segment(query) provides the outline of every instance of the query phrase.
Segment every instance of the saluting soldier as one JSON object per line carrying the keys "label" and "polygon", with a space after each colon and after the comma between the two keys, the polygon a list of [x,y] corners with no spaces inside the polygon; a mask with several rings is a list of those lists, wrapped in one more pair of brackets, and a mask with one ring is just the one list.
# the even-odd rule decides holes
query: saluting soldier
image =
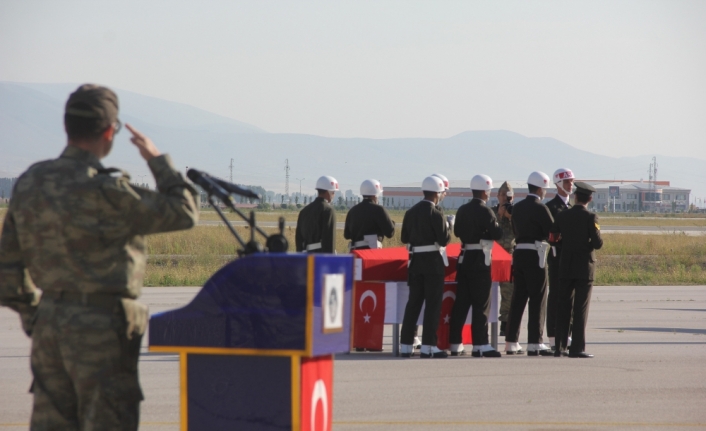
{"label": "saluting soldier", "polygon": [[34,402],[30,426],[31,430],[137,430],[139,423],[139,405],[143,397],[138,378],[138,363],[141,340],[149,317],[147,307],[136,301],[141,292],[146,261],[143,235],[191,228],[198,219],[198,194],[172,163],[168,155],[162,155],[150,139],[128,125],[134,144],[154,175],[157,186],[155,191],[132,186],[128,175],[114,168],[104,168],[100,161],[111,151],[115,134],[120,130],[118,96],[108,88],[85,83],[70,95],[65,107],[64,124],[69,142],[59,158],[34,164],[17,180],[0,239],[0,304],[19,312],[25,332],[32,337],[31,360]]}
{"label": "saluting soldier", "polygon": [[547,241],[553,221],[550,211],[542,202],[546,194],[546,189],[549,185],[550,178],[543,172],[535,171],[530,174],[527,181],[529,193],[526,198],[514,205],[512,221],[516,239],[516,246],[513,255],[513,268],[514,288],[506,335],[506,354],[519,354],[524,353],[518,342],[522,316],[529,300],[527,353],[531,356],[552,356],[550,348],[544,344],[542,336],[546,310],[547,276],[546,259],[549,246]]}
{"label": "saluting soldier", "polygon": [[422,186],[424,198],[405,213],[401,235],[402,242],[409,245],[410,259],[408,274],[409,297],[405,310],[401,332],[400,353],[402,357],[411,357],[413,353],[413,342],[417,321],[423,305],[425,305],[423,324],[421,358],[445,358],[449,355],[437,347],[437,333],[444,285],[445,269],[448,264],[445,247],[450,240],[450,233],[442,210],[437,206],[440,196],[444,191],[444,183],[437,177],[430,176],[424,179]]}
{"label": "saluting soldier", "polygon": [[502,357],[488,342],[488,316],[490,311],[491,269],[492,250],[495,240],[501,239],[503,232],[497,222],[494,212],[485,205],[493,186],[490,176],[480,174],[473,177],[471,184],[473,199],[460,207],[457,212],[454,233],[462,241],[462,253],[458,261],[456,299],[452,310],[450,322],[450,350],[452,356],[464,355],[465,351],[462,342],[462,330],[470,308],[472,305],[472,338],[473,342],[472,357]]}
{"label": "saluting soldier", "polygon": [[[503,231],[503,237],[497,242],[512,256],[515,246],[515,237],[512,225],[512,210],[514,194],[512,186],[506,181],[500,187],[497,194],[498,204],[493,209],[499,224]],[[507,329],[507,322],[509,314],[513,290],[513,282],[501,282],[499,288],[500,288],[501,300],[499,310],[500,332],[500,336],[504,336]]]}
{"label": "saluting soldier", "polygon": [[[556,323],[558,314],[560,286],[559,273],[559,265],[561,253],[561,243],[551,243],[551,250],[548,256],[548,267],[549,279],[546,321],[547,335],[551,348],[555,349]],[[573,192],[574,174],[569,168],[560,168],[554,172],[553,179],[557,189],[556,196],[546,203],[555,221],[559,213],[571,207],[570,200],[570,196]]]}
{"label": "saluting soldier", "polygon": [[382,247],[381,241],[383,237],[392,238],[395,230],[395,223],[391,219],[385,208],[379,204],[379,198],[383,193],[383,188],[379,181],[374,179],[367,179],[361,184],[360,191],[363,198],[361,202],[350,209],[346,217],[344,229],[344,238],[351,241],[348,249],[374,249]]}
{"label": "saluting soldier", "polygon": [[297,252],[320,253],[335,253],[335,235],[336,223],[335,212],[331,204],[339,185],[336,179],[330,176],[322,176],[316,181],[317,198],[301,210],[298,216],[295,238]]}
{"label": "saluting soldier", "polygon": [[573,310],[573,339],[569,348],[568,356],[574,358],[593,358],[591,354],[585,352],[585,333],[595,269],[595,250],[602,248],[603,242],[601,237],[598,216],[585,207],[591,201],[595,188],[585,182],[576,182],[575,204],[571,209],[559,213],[552,229],[552,236],[562,244],[562,251],[559,276],[561,281],[560,304],[557,329],[557,348],[554,355],[559,356],[566,350],[571,314]]}

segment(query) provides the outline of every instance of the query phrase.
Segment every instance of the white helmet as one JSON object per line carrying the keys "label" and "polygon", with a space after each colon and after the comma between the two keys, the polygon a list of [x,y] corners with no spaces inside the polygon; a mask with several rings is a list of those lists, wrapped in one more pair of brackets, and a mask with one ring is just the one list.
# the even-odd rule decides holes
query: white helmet
{"label": "white helmet", "polygon": [[479,174],[474,176],[471,181],[470,186],[471,190],[488,191],[492,190],[493,186],[492,179],[488,176],[483,174]]}
{"label": "white helmet", "polygon": [[319,190],[330,191],[334,191],[334,192],[339,190],[339,186],[337,181],[334,177],[325,175],[319,178],[316,183],[316,189]]}
{"label": "white helmet", "polygon": [[435,173],[431,175],[431,176],[440,178],[443,182],[445,190],[446,191],[450,190],[449,189],[449,180],[443,175],[441,174]]}
{"label": "white helmet", "polygon": [[383,189],[381,184],[378,180],[374,179],[367,179],[362,183],[360,187],[360,191],[362,196],[374,196],[379,197],[383,194]]}
{"label": "white helmet", "polygon": [[423,180],[421,189],[424,191],[435,192],[440,193],[445,191],[444,183],[442,179],[436,176],[429,176]]}
{"label": "white helmet", "polygon": [[570,169],[566,168],[560,168],[554,172],[553,177],[554,183],[557,184],[563,181],[564,180],[571,179],[575,179],[573,172]]}
{"label": "white helmet", "polygon": [[543,188],[548,188],[550,179],[545,173],[539,171],[535,171],[530,174],[528,178],[527,183],[533,186]]}

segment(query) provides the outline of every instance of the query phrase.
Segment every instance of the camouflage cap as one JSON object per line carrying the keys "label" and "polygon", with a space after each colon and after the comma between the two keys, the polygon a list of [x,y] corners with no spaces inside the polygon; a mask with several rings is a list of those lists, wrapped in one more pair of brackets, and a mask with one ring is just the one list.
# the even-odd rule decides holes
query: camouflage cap
{"label": "camouflage cap", "polygon": [[79,87],[70,95],[65,108],[65,115],[97,120],[106,127],[117,120],[118,110],[119,105],[117,96],[113,91],[108,88],[92,84],[84,84]]}
{"label": "camouflage cap", "polygon": [[498,194],[504,191],[508,192],[505,194],[508,196],[513,196],[514,192],[512,187],[506,180],[500,187],[498,190]]}

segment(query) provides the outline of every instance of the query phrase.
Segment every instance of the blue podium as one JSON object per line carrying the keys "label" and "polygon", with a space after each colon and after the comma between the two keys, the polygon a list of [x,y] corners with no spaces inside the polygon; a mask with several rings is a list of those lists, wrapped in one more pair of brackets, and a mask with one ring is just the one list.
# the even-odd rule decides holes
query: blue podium
{"label": "blue podium", "polygon": [[351,329],[353,277],[353,256],[273,253],[246,256],[224,266],[207,282],[191,303],[180,309],[165,312],[151,316],[149,328],[149,350],[155,352],[177,352],[180,357],[180,413],[182,430],[330,430],[332,426],[332,406],[333,354],[350,351],[351,345]]}

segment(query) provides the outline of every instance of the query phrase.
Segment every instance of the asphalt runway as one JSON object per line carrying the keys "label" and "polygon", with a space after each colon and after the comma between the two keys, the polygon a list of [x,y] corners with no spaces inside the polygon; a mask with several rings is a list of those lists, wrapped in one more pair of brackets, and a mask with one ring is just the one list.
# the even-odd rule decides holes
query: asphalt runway
{"label": "asphalt runway", "polygon": [[[693,236],[706,235],[706,226],[601,226],[601,233],[630,233],[653,234],[683,234]],[[223,221],[212,220],[198,221],[198,226],[224,226]],[[262,228],[278,228],[278,222],[257,222],[257,225]],[[248,226],[246,221],[231,220],[232,226]],[[337,222],[335,227],[339,230],[344,230],[344,222]],[[296,228],[296,222],[286,222],[287,227]]]}
{"label": "asphalt runway", "polygon": [[[340,354],[335,362],[334,401],[334,430],[632,430],[665,430],[706,429],[706,286],[595,287],[593,294],[587,332],[587,351],[596,355],[593,359],[511,356],[496,359],[464,357],[433,360],[393,358],[390,353],[391,330],[387,326],[385,352]],[[17,316],[7,308],[0,308],[0,429],[27,429],[31,409],[29,357],[30,340],[22,333]],[[141,430],[178,430],[178,361],[176,355],[148,353],[145,340],[140,365],[141,382],[146,399],[143,403]],[[152,313],[181,306],[189,301],[199,289],[191,287],[144,288],[143,301],[149,304]],[[521,344],[526,343],[526,322],[522,325]]]}

